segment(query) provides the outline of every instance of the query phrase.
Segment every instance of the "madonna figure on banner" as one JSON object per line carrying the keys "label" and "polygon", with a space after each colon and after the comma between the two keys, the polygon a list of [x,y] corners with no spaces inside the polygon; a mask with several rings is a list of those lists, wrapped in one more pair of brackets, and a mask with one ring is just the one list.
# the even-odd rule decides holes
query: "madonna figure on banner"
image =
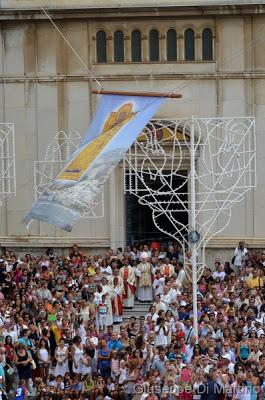
{"label": "madonna figure on banner", "polygon": [[123,303],[124,308],[133,308],[134,306],[134,300],[136,289],[135,274],[134,270],[129,264],[129,260],[125,258],[124,262],[124,266],[120,268],[119,274],[123,281],[124,286]]}
{"label": "madonna figure on banner", "polygon": [[136,273],[138,277],[139,275],[138,296],[138,300],[141,301],[152,301],[153,299],[153,292],[152,283],[153,279],[154,269],[150,262],[148,260],[148,254],[145,252],[143,252],[140,257],[141,261],[138,266],[136,270]]}

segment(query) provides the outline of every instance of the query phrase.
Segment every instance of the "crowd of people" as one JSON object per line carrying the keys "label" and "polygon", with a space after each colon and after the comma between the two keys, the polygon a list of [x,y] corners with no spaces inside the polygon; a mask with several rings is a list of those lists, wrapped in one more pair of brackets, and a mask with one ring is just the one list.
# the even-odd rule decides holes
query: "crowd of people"
{"label": "crowd of people", "polygon": [[[216,260],[214,265],[205,267],[198,284],[197,298],[199,338],[195,336],[193,320],[191,283],[185,271],[191,256],[188,250],[184,255],[180,247],[171,242],[166,243],[154,242],[127,247],[124,252],[108,250],[104,256],[84,255],[76,244],[71,248],[68,257],[58,256],[50,249],[43,255],[37,257],[27,254],[21,258],[6,249],[0,257],[0,396],[2,400],[15,394],[17,400],[33,395],[41,399],[134,400],[265,400],[265,303],[264,280],[265,252],[248,251],[244,242],[240,242],[230,260]],[[133,316],[134,300],[149,304],[149,312],[137,318]],[[131,317],[128,322],[123,320],[124,308],[131,309]]]}

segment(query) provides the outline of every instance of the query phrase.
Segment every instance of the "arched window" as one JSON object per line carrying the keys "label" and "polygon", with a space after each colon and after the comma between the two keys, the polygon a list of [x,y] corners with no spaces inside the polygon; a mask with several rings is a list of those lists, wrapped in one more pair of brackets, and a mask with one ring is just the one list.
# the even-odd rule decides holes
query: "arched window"
{"label": "arched window", "polygon": [[141,62],[142,58],[141,51],[141,32],[138,30],[133,30],[132,34],[131,35],[131,60],[134,62]]}
{"label": "arched window", "polygon": [[124,35],[122,31],[118,30],[114,32],[114,61],[117,62],[124,62]]}
{"label": "arched window", "polygon": [[156,30],[154,29],[150,31],[149,36],[149,60],[152,61],[159,61],[159,32]]}
{"label": "arched window", "polygon": [[213,60],[213,37],[212,30],[208,28],[205,28],[202,33],[202,56],[203,60]]}
{"label": "arched window", "polygon": [[107,58],[106,39],[106,33],[102,30],[101,30],[97,32],[96,37],[96,48],[97,58],[97,62],[101,63],[102,62],[107,62]]}
{"label": "arched window", "polygon": [[174,29],[170,29],[167,33],[167,60],[170,61],[176,61],[177,59],[177,37],[176,32]]}
{"label": "arched window", "polygon": [[185,52],[185,60],[187,61],[191,61],[195,60],[195,35],[193,30],[189,28],[190,29],[186,29],[184,34]]}

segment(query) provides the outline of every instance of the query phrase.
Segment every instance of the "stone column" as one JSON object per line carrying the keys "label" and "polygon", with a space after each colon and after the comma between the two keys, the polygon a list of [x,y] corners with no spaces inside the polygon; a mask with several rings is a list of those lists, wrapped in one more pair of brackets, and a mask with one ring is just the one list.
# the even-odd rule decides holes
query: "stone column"
{"label": "stone column", "polygon": [[166,36],[165,34],[161,34],[159,37],[159,51],[160,55],[159,57],[160,61],[167,61],[167,47]]}
{"label": "stone column", "polygon": [[130,35],[128,34],[127,33],[124,37],[124,62],[131,62],[131,44]]}
{"label": "stone column", "polygon": [[142,58],[143,62],[148,62],[149,60],[149,43],[148,36],[147,34],[143,34],[142,37]]}
{"label": "stone column", "polygon": [[107,51],[107,62],[114,62],[114,51],[113,36],[111,35],[107,35],[107,41],[106,45]]}
{"label": "stone column", "polygon": [[177,60],[180,61],[184,61],[185,59],[184,42],[184,35],[182,34],[178,34],[177,37]]}
{"label": "stone column", "polygon": [[202,59],[202,38],[201,34],[195,34],[195,60],[197,61],[201,61]]}

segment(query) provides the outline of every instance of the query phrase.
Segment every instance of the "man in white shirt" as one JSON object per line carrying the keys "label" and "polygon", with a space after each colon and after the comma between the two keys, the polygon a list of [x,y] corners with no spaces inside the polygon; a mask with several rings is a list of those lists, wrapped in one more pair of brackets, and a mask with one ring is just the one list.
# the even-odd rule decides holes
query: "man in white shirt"
{"label": "man in white shirt", "polygon": [[7,322],[4,324],[3,335],[4,337],[9,336],[12,338],[12,342],[15,343],[18,341],[18,334],[16,329],[12,322]]}
{"label": "man in white shirt", "polygon": [[180,284],[181,287],[182,285],[182,284],[185,278],[186,274],[183,266],[181,264],[180,269],[181,270],[179,270],[177,278]]}
{"label": "man in white shirt", "polygon": [[252,331],[256,331],[256,326],[255,328],[254,323],[252,319],[253,318],[247,317],[247,322],[245,326],[243,328],[243,333],[248,336],[249,336]]}
{"label": "man in white shirt", "polygon": [[234,369],[235,365],[231,360],[231,356],[228,354],[223,354],[221,357],[220,361],[222,365],[226,366],[228,370],[229,375],[230,374],[234,374]]}
{"label": "man in white shirt", "polygon": [[155,292],[155,296],[163,294],[164,290],[165,282],[165,278],[161,276],[161,274],[159,270],[156,274],[156,277],[153,282],[153,288]]}
{"label": "man in white shirt", "polygon": [[252,351],[250,353],[249,357],[247,361],[252,365],[256,365],[256,367],[259,363],[259,359],[262,354],[263,354],[261,350],[259,349],[259,345],[256,343],[255,342],[252,346]]}
{"label": "man in white shirt", "polygon": [[13,270],[13,263],[11,259],[8,259],[7,262],[6,268],[6,272],[9,273]]}
{"label": "man in white shirt", "polygon": [[193,355],[194,347],[196,343],[196,336],[192,335],[191,335],[189,339],[189,344],[186,345],[186,359],[187,357],[186,361],[187,363],[191,363],[191,360]]}
{"label": "man in white shirt", "polygon": [[154,305],[156,309],[156,313],[158,314],[160,310],[165,311],[166,313],[167,309],[166,304],[161,300],[160,295],[156,295],[158,296],[155,296],[155,302],[153,303],[153,307]]}
{"label": "man in white shirt", "polygon": [[215,264],[216,268],[216,272],[215,270],[212,275],[213,277],[213,279],[220,278],[220,280],[224,280],[225,276],[225,272],[222,269],[221,263],[220,262],[216,262]]}
{"label": "man in white shirt", "polygon": [[185,321],[185,331],[184,329],[185,335],[185,342],[188,343],[190,342],[190,338],[195,336],[195,331],[192,325],[192,320],[190,318]]}
{"label": "man in white shirt", "polygon": [[228,341],[224,341],[223,346],[223,356],[228,354],[229,355],[232,362],[235,363],[236,355],[234,351],[230,348],[230,345]]}
{"label": "man in white shirt", "polygon": [[238,247],[236,247],[234,254],[234,261],[233,263],[236,268],[239,269],[242,267],[242,263],[243,263],[248,252],[247,248],[245,247],[245,243],[244,241],[240,241]]}
{"label": "man in white shirt", "polygon": [[155,346],[161,346],[166,347],[167,345],[168,328],[167,327],[165,324],[165,323],[164,319],[160,318],[158,318],[157,323],[157,324],[155,327]]}
{"label": "man in white shirt", "polygon": [[43,301],[44,298],[47,298],[50,302],[53,299],[50,291],[46,282],[42,282],[39,289],[37,289],[35,294],[39,301]]}
{"label": "man in white shirt", "polygon": [[165,303],[167,311],[169,309],[169,305],[173,302],[173,304],[176,300],[177,294],[176,296],[176,292],[174,296],[174,294],[175,290],[170,287],[171,286],[167,284],[164,288],[164,293],[160,296],[161,300]]}
{"label": "man in white shirt", "polygon": [[156,310],[155,306],[152,305],[151,307],[150,305],[149,312],[146,316],[146,318],[150,316],[153,322],[156,322],[159,316],[158,315],[156,312]]}
{"label": "man in white shirt", "polygon": [[177,296],[179,292],[179,291],[176,290],[176,288],[171,286],[169,291],[170,299],[170,303],[173,303],[177,301]]}
{"label": "man in white shirt", "polygon": [[112,275],[112,269],[110,265],[104,266],[103,267],[101,262],[100,264],[100,272],[104,275],[108,276]]}
{"label": "man in white shirt", "polygon": [[261,319],[256,318],[255,321],[255,325],[257,337],[260,338],[261,335],[264,335],[264,330],[262,328],[263,320]]}

